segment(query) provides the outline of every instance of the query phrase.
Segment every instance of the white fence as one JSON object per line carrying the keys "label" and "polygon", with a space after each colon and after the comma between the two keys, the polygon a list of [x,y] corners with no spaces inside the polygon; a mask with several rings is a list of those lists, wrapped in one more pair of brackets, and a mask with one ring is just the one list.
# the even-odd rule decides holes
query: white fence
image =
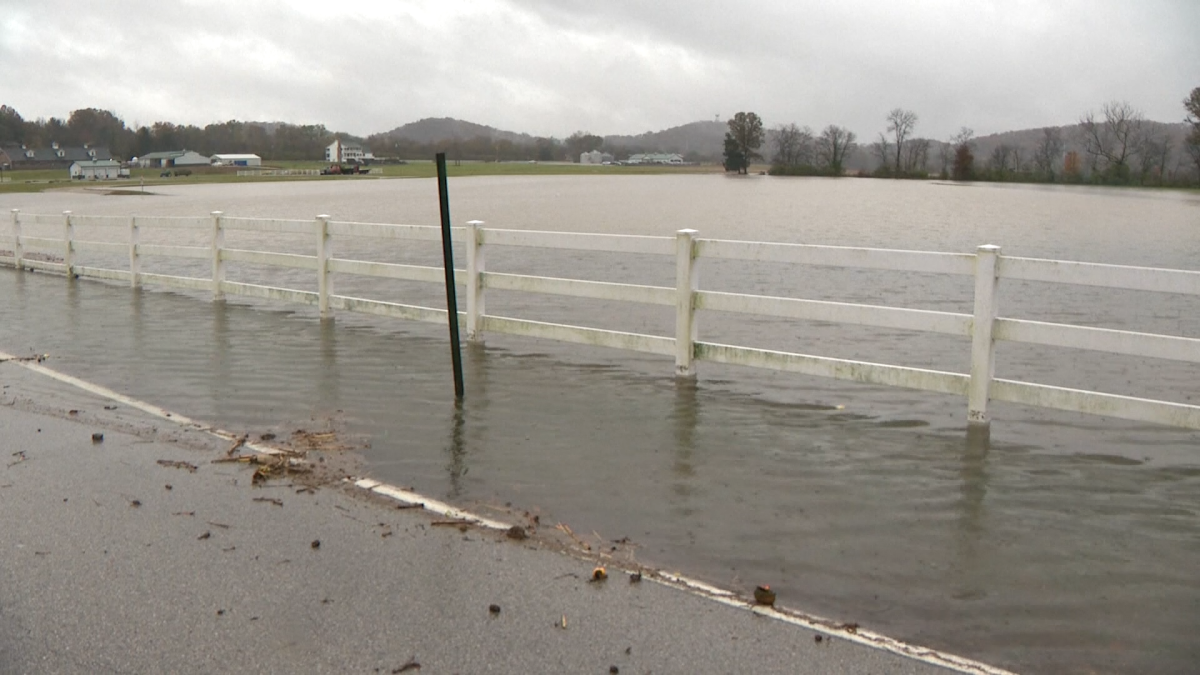
{"label": "white fence", "polygon": [[[679,230],[675,237],[607,235],[484,228],[480,221],[453,230],[453,241],[466,244],[466,312],[459,315],[469,340],[482,340],[485,333],[505,333],[673,356],[677,376],[694,376],[696,361],[720,362],[959,395],[968,398],[968,422],[987,425],[989,399],[1200,430],[1200,406],[994,378],[995,344],[1001,340],[1200,363],[1200,339],[997,317],[996,290],[999,279],[1014,279],[1185,294],[1200,296],[1200,272],[1003,256],[997,246],[980,246],[974,254],[965,254],[703,239],[693,230]],[[338,258],[332,255],[334,236],[440,241],[438,227],[334,221],[324,214],[312,220],[230,218],[217,211],[206,217],[116,217],[25,214],[12,210],[10,236],[0,236],[0,248],[10,247],[12,255],[0,256],[0,264],[85,277],[206,290],[216,299],[232,294],[318,306],[322,318],[336,309],[444,324],[447,310],[339,295],[332,292],[331,275],[342,274],[443,283],[443,268]],[[700,260],[726,259],[948,274],[974,277],[974,313],[969,314],[701,290],[699,282]],[[939,333],[971,338],[971,373],[955,373],[699,341],[696,312],[701,309]],[[674,257],[676,285],[665,287],[486,272],[485,253],[493,245],[662,255]],[[487,289],[529,292],[675,307],[675,337],[606,330],[486,314]],[[315,271],[317,292],[226,281],[226,263],[232,261]],[[316,256],[225,247],[225,232],[235,230],[306,235],[314,238]],[[210,260],[211,275],[203,278],[144,273],[139,262],[145,255]],[[208,228],[208,246],[179,246],[140,243],[144,228]],[[128,270],[78,266],[74,255],[81,250],[128,254]],[[127,228],[126,243],[78,240],[74,228],[81,225]],[[22,225],[61,226],[61,239],[23,236]]]}

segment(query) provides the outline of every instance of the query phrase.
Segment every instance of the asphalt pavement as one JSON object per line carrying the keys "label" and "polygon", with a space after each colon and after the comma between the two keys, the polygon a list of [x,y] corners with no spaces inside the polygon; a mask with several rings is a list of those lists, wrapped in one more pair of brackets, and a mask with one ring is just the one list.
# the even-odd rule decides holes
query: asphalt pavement
{"label": "asphalt pavement", "polygon": [[306,488],[304,476],[283,476],[255,485],[253,463],[224,462],[230,441],[44,376],[12,361],[0,365],[0,638],[0,673],[886,673],[953,672],[934,663],[864,644],[846,629],[816,630],[647,575],[635,584],[627,572],[610,565],[606,581],[591,580],[596,561],[546,538],[513,539],[497,528],[446,525],[446,516],[375,497],[330,470],[319,487]]}

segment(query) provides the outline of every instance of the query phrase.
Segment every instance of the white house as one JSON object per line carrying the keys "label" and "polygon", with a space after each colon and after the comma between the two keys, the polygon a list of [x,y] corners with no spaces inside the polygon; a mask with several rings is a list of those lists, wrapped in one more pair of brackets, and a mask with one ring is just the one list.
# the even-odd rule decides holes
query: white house
{"label": "white house", "polygon": [[332,163],[349,162],[361,162],[367,154],[361,144],[349,141],[343,141],[336,139],[326,148],[325,157],[325,161]]}
{"label": "white house", "polygon": [[250,167],[263,165],[261,157],[255,154],[215,154],[209,159],[213,165],[230,166],[245,166]]}
{"label": "white house", "polygon": [[69,168],[69,174],[72,179],[90,180],[118,178],[121,174],[120,163],[113,160],[80,160],[71,164]]}

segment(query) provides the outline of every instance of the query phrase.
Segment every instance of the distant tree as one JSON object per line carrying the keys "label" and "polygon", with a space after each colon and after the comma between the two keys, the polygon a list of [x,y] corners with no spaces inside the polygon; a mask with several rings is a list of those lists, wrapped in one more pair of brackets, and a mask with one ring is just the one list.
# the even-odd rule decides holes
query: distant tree
{"label": "distant tree", "polygon": [[1101,109],[1102,120],[1098,120],[1093,112],[1089,111],[1079,120],[1085,151],[1089,157],[1094,180],[1119,183],[1129,182],[1129,161],[1140,145],[1144,121],[1143,113],[1126,102],[1113,101],[1103,105]]}
{"label": "distant tree", "polygon": [[854,147],[856,138],[855,134],[846,128],[835,125],[830,125],[823,130],[817,142],[817,154],[819,160],[831,175],[839,176],[843,174],[843,163],[848,152]]}
{"label": "distant tree", "polygon": [[725,137],[724,151],[725,160],[724,165],[726,171],[736,171],[740,173],[747,173],[750,162],[755,159],[761,159],[758,149],[762,146],[764,139],[763,123],[757,114],[752,112],[739,112],[727,122],[729,130]]}
{"label": "distant tree", "polygon": [[0,105],[0,145],[15,144],[20,144],[24,141],[25,135],[25,121],[15,109],[6,105]]}
{"label": "distant tree", "polygon": [[1148,180],[1162,184],[1165,174],[1166,165],[1173,149],[1171,138],[1166,131],[1161,129],[1157,131],[1148,131],[1144,133],[1137,154],[1138,160],[1138,183],[1145,186]]}
{"label": "distant tree", "polygon": [[1011,173],[1015,168],[1014,153],[1015,147],[1003,143],[994,147],[988,162],[988,172],[992,180],[1004,181],[1010,179]]}
{"label": "distant tree", "polygon": [[1063,176],[1065,181],[1070,182],[1079,182],[1082,178],[1082,163],[1078,152],[1074,151],[1068,151],[1064,157],[1063,164]]}
{"label": "distant tree", "polygon": [[603,138],[597,135],[584,131],[577,131],[565,139],[564,143],[565,149],[569,157],[570,161],[578,163],[582,153],[599,149],[603,144]]}
{"label": "distant tree", "polygon": [[895,146],[895,154],[896,158],[894,166],[897,177],[907,169],[902,163],[904,146],[905,142],[915,126],[918,118],[915,112],[896,107],[888,115],[888,132],[892,133]]}
{"label": "distant tree", "polygon": [[1185,121],[1189,123],[1192,128],[1185,141],[1185,146],[1196,167],[1198,180],[1200,177],[1200,87],[1195,87],[1183,102],[1184,106],[1188,113]]}
{"label": "distant tree", "polygon": [[974,171],[973,166],[974,158],[970,144],[964,143],[956,146],[953,165],[953,179],[959,181],[968,181],[974,179]]}
{"label": "distant tree", "polygon": [[891,148],[889,140],[887,136],[884,132],[880,132],[877,140],[871,146],[871,151],[880,161],[880,166],[876,172],[877,175],[883,176],[892,175],[893,172],[891,164]]}
{"label": "distant tree", "polygon": [[954,153],[952,174],[953,180],[966,181],[974,179],[974,164],[973,145],[974,131],[967,127],[962,127],[958,133],[951,137],[950,142]]}
{"label": "distant tree", "polygon": [[775,130],[774,139],[775,151],[772,161],[773,167],[791,168],[807,166],[811,166],[814,160],[814,138],[812,130],[808,127],[800,128],[795,123],[780,126]]}
{"label": "distant tree", "polygon": [[723,163],[724,170],[727,172],[735,172],[739,174],[745,173],[748,167],[748,161],[742,153],[741,149],[736,140],[731,133],[726,133],[724,140]]}
{"label": "distant tree", "polygon": [[929,139],[920,138],[913,139],[907,143],[904,156],[907,173],[920,176],[924,176],[927,172],[928,153],[930,145]]}
{"label": "distant tree", "polygon": [[1064,145],[1060,129],[1055,127],[1044,127],[1042,131],[1042,135],[1034,150],[1033,159],[1035,168],[1039,179],[1054,182],[1055,169],[1058,165],[1064,149]]}

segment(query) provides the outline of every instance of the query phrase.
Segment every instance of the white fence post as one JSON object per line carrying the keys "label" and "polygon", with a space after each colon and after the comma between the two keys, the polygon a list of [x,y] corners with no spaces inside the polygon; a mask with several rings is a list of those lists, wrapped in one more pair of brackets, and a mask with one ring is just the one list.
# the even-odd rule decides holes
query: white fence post
{"label": "white fence post", "polygon": [[473,220],[466,223],[467,289],[467,315],[466,319],[467,339],[472,342],[483,342],[482,322],[485,315],[485,293],[482,276],[485,270],[485,253],[482,243],[483,221]]}
{"label": "white fence post", "polygon": [[320,318],[325,319],[331,316],[329,304],[330,284],[329,262],[331,257],[332,242],[329,227],[330,216],[324,214],[316,216],[317,249],[317,258],[319,309]]}
{"label": "white fence post", "polygon": [[74,227],[70,210],[63,211],[64,233],[63,237],[64,241],[64,267],[67,278],[70,279],[74,277]]}
{"label": "white fence post", "polygon": [[977,248],[972,339],[971,368],[968,395],[968,425],[989,425],[988,406],[990,385],[994,375],[995,353],[995,343],[993,337],[993,328],[996,311],[997,261],[1001,247],[992,245],[984,245]]}
{"label": "white fence post", "polygon": [[226,269],[225,262],[221,257],[225,235],[223,228],[221,211],[215,211],[211,212],[212,220],[212,300],[219,300],[224,298],[224,294],[220,285],[224,282]]}
{"label": "white fence post", "polygon": [[677,230],[676,249],[676,304],[675,369],[677,377],[694,377],[696,373],[694,362],[695,349],[694,345],[697,337],[697,326],[695,316],[695,293],[698,288],[698,265],[695,260],[695,241],[698,231],[691,229]]}
{"label": "white fence post", "polygon": [[140,284],[140,259],[137,248],[140,240],[140,234],[136,216],[131,216],[129,230],[129,250],[130,272],[130,282],[131,288],[137,288]]}
{"label": "white fence post", "polygon": [[21,225],[19,215],[19,209],[11,209],[12,216],[11,225],[11,229],[14,240],[14,263],[17,269],[22,269],[24,255],[23,246],[21,239]]}

